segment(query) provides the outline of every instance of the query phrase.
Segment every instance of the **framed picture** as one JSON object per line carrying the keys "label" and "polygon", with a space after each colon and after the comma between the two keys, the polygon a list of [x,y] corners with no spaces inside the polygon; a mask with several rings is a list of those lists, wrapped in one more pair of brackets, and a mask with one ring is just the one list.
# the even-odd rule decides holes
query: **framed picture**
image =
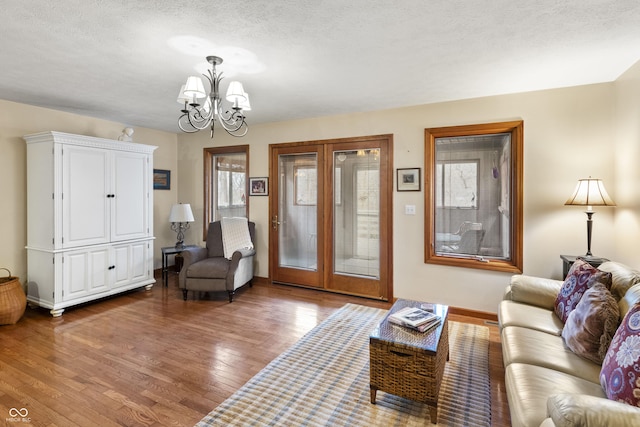
{"label": "framed picture", "polygon": [[257,177],[255,178],[249,178],[249,186],[250,196],[268,196],[268,177]]}
{"label": "framed picture", "polygon": [[153,172],[153,186],[154,190],[170,190],[170,184],[171,172],[170,170],[154,169]]}
{"label": "framed picture", "polygon": [[421,191],[420,174],[420,168],[398,168],[397,171],[397,191]]}

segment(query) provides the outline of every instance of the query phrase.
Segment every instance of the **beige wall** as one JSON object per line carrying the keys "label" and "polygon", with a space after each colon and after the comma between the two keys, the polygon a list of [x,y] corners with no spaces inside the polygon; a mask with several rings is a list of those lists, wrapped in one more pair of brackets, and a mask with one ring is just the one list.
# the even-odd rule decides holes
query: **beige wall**
{"label": "beige wall", "polygon": [[[155,268],[160,266],[159,247],[174,244],[175,233],[169,230],[168,211],[174,202],[191,203],[196,220],[184,239],[189,243],[202,243],[203,147],[250,144],[250,176],[268,176],[268,144],[392,133],[394,137],[394,168],[419,167],[424,171],[424,128],[431,127],[523,119],[525,128],[524,213],[524,273],[557,278],[561,276],[560,254],[583,254],[586,250],[586,216],[581,208],[563,206],[578,180],[590,176],[602,178],[618,206],[614,208],[596,208],[592,249],[595,255],[604,256],[640,268],[640,260],[635,254],[636,242],[640,236],[640,173],[635,165],[640,164],[640,66],[636,65],[615,83],[594,85],[419,106],[408,108],[258,125],[252,125],[246,138],[232,138],[219,129],[212,141],[207,132],[177,135],[137,127],[133,141],[160,146],[154,156],[155,168],[172,170],[172,187],[170,191],[154,191],[154,233],[156,237]],[[445,303],[474,310],[494,312],[510,274],[423,264],[424,192],[394,192],[394,296]],[[51,130],[117,139],[124,125],[117,123],[13,103],[0,101],[0,235],[4,238],[0,250],[0,266],[7,266],[24,280],[26,276],[26,251],[25,147],[21,135]],[[257,224],[257,276],[268,277],[268,197],[250,197],[250,216]],[[417,205],[417,216],[405,216],[405,204]]]}
{"label": "beige wall", "polygon": [[[26,224],[26,145],[21,136],[44,131],[55,131],[113,139],[117,139],[125,125],[118,123],[0,100],[0,235],[2,239],[0,246],[0,267],[6,267],[24,283],[27,277],[26,252],[25,248],[27,235]],[[175,134],[142,128],[134,128],[133,142],[159,146],[154,153],[154,168],[172,170],[174,183],[177,179],[176,143],[177,139]],[[168,214],[170,207],[177,199],[177,186],[172,184],[171,191],[154,191],[155,265],[157,269],[160,264],[160,247],[175,244],[175,234],[168,229]]]}
{"label": "beige wall", "polygon": [[[250,144],[250,176],[268,176],[268,144],[276,143],[391,133],[394,137],[394,168],[419,167],[424,171],[424,128],[431,127],[523,119],[525,132],[524,209],[524,273],[560,279],[562,266],[559,254],[584,254],[586,250],[586,216],[581,208],[563,206],[579,179],[590,176],[603,178],[615,201],[617,194],[616,179],[626,179],[615,174],[613,146],[615,96],[614,83],[491,97],[383,111],[250,126],[249,134],[241,139],[231,138],[220,129],[213,140],[205,133],[178,136],[178,148],[180,184],[180,201],[192,203],[197,222],[187,236],[187,241],[195,241],[202,238],[202,147]],[[394,192],[394,296],[439,302],[494,313],[511,274],[453,267],[423,264],[424,193]],[[258,276],[268,277],[268,197],[250,197],[250,216],[257,224]],[[596,208],[592,250],[596,255],[614,258],[618,256],[614,239],[614,216],[616,209]],[[408,216],[403,213],[405,204],[417,205],[417,216]],[[640,267],[640,261],[635,261],[635,267]],[[633,266],[634,260],[626,258]]]}
{"label": "beige wall", "polygon": [[615,209],[615,247],[616,259],[629,265],[638,266],[640,261],[638,240],[640,240],[640,94],[640,61],[618,79],[615,84],[616,94],[616,113],[615,132],[607,139],[607,147],[615,148],[614,159],[615,194],[612,196],[617,205]]}

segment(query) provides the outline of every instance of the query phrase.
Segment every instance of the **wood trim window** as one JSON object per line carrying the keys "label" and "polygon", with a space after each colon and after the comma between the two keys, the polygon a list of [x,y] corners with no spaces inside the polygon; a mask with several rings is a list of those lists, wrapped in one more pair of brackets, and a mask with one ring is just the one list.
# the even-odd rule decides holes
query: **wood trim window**
{"label": "wood trim window", "polygon": [[523,244],[523,121],[506,122],[425,129],[425,263],[429,263],[518,273],[522,272],[523,264],[522,248]]}
{"label": "wood trim window", "polygon": [[249,145],[241,145],[237,146],[203,148],[204,168],[203,240],[206,240],[209,223],[221,219],[225,212],[232,216],[244,216],[249,217],[249,205],[248,201],[249,193]]}

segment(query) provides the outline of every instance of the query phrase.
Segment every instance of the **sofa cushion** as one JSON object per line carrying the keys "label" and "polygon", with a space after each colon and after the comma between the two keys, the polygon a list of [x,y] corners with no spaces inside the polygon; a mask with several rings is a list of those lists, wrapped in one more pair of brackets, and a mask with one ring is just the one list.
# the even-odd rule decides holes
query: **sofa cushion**
{"label": "sofa cushion", "polygon": [[628,312],[636,303],[640,302],[640,283],[638,283],[629,288],[622,299],[621,298],[618,302],[620,313],[620,317],[623,318]]}
{"label": "sofa cushion", "polygon": [[612,339],[619,325],[619,310],[617,302],[608,289],[602,283],[596,283],[591,288],[587,289],[576,307],[569,315],[565,324],[562,334],[568,348],[578,355],[600,365],[606,354]]}
{"label": "sofa cushion", "polygon": [[513,275],[508,288],[509,293],[508,298],[514,301],[529,304],[548,309],[553,309],[556,298],[563,283],[562,281],[525,275]]}
{"label": "sofa cushion", "polygon": [[498,312],[499,322],[501,329],[510,326],[519,326],[537,330],[553,335],[560,336],[564,325],[554,313],[552,310],[542,308],[507,300],[500,302]]}
{"label": "sofa cushion", "polygon": [[632,307],[622,321],[612,341],[603,363],[600,378],[600,382],[608,398],[635,406],[640,406],[640,302]]}
{"label": "sofa cushion", "polygon": [[552,420],[555,427],[607,426],[625,427],[640,426],[640,409],[602,398],[580,394],[557,394],[549,397],[547,401],[547,411]]}
{"label": "sofa cushion", "polygon": [[531,329],[513,326],[502,329],[501,337],[503,358],[504,365],[507,366],[512,363],[524,363],[544,367],[569,374],[598,384],[601,366],[577,355],[564,345],[562,337],[549,334]]}
{"label": "sofa cushion", "polygon": [[558,294],[555,301],[554,310],[556,314],[564,324],[569,315],[577,305],[585,291],[595,283],[600,282],[611,288],[611,273],[601,271],[595,268],[582,259],[577,259],[572,265]]}
{"label": "sofa cushion", "polygon": [[640,273],[621,263],[612,261],[608,261],[600,265],[598,269],[602,271],[609,272],[612,274],[612,282],[611,291],[615,298],[619,300],[624,297],[628,289],[634,285],[640,282]]}
{"label": "sofa cushion", "polygon": [[508,397],[512,423],[513,427],[522,426],[539,426],[545,420],[547,412],[547,400],[550,395],[564,393],[585,394],[602,398],[606,397],[600,385],[568,374],[539,366],[517,363],[512,363],[505,368],[505,385]]}

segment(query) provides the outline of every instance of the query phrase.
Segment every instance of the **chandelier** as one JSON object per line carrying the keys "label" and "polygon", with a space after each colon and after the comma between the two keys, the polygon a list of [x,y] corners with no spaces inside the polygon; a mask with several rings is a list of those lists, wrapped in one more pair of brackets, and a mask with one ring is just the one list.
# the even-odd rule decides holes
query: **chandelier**
{"label": "chandelier", "polygon": [[224,106],[219,94],[222,72],[216,73],[216,66],[223,62],[222,58],[215,56],[206,56],[207,60],[212,66],[207,75],[203,74],[209,82],[210,90],[208,96],[205,91],[202,79],[196,75],[188,77],[186,84],[182,86],[178,98],[178,102],[185,105],[178,120],[178,125],[183,132],[193,133],[210,127],[212,139],[216,120],[231,136],[240,137],[246,135],[248,128],[245,118],[244,112],[251,110],[248,94],[244,90],[241,82],[235,81],[230,82],[226,94],[226,100],[232,104]]}

